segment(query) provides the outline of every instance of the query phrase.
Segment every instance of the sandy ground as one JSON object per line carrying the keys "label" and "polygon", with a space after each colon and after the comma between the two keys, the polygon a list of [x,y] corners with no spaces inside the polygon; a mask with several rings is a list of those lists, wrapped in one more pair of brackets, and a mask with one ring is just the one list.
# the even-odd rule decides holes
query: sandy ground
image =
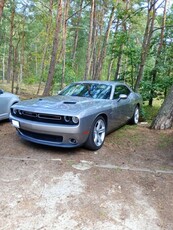
{"label": "sandy ground", "polygon": [[173,230],[173,130],[161,132],[152,131],[147,128],[140,125],[136,127],[127,126],[107,136],[104,146],[98,151],[94,152],[86,150],[82,148],[74,149],[65,149],[55,148],[38,145],[21,140],[17,135],[14,129],[9,122],[0,122],[0,230],[105,230]]}

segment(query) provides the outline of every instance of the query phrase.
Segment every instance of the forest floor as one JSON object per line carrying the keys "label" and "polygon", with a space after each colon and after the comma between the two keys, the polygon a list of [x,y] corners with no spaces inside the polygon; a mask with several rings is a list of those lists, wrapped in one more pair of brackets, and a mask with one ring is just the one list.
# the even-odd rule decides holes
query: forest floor
{"label": "forest floor", "polygon": [[8,121],[0,122],[0,182],[1,186],[0,193],[0,229],[3,230],[36,230],[105,230],[173,230],[173,130],[165,131],[153,131],[148,129],[147,125],[129,126],[127,125],[107,136],[104,146],[98,151],[93,152],[82,148],[74,149],[64,149],[49,147],[38,145],[21,140],[17,135],[15,130]]}

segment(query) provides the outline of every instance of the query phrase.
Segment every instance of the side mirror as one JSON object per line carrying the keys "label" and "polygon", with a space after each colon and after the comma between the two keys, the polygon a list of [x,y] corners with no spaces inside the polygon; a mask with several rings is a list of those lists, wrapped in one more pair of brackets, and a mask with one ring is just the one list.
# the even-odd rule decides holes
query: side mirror
{"label": "side mirror", "polygon": [[0,90],[0,94],[3,94],[4,92],[1,88]]}
{"label": "side mirror", "polygon": [[120,101],[122,99],[123,100],[127,99],[128,96],[125,94],[120,94],[119,97],[118,101]]}

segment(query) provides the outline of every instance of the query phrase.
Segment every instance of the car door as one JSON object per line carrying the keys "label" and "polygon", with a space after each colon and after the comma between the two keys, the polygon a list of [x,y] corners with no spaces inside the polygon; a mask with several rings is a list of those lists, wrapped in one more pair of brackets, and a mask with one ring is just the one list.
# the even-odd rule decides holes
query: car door
{"label": "car door", "polygon": [[9,97],[5,92],[1,91],[0,92],[0,118],[2,118],[7,117],[8,113],[8,112],[7,109],[8,111]]}
{"label": "car door", "polygon": [[131,92],[129,88],[128,88],[124,85],[117,85],[114,90],[113,101],[113,105],[112,114],[113,122],[115,126],[116,127],[120,126],[124,124],[130,119],[132,107],[131,109],[131,98],[130,96]]}

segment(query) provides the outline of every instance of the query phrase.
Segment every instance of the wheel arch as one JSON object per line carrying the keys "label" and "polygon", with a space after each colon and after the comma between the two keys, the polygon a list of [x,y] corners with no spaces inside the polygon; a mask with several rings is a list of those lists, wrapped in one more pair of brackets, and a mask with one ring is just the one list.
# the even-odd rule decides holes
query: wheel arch
{"label": "wheel arch", "polygon": [[106,124],[106,128],[107,130],[108,122],[108,117],[105,113],[101,113],[99,114],[94,118],[96,119],[101,116],[102,117],[104,118]]}
{"label": "wheel arch", "polygon": [[135,105],[138,106],[139,110],[141,106],[139,102]]}
{"label": "wheel arch", "polygon": [[[87,140],[84,145],[87,149],[93,150],[97,150],[100,149],[104,142],[104,141],[106,133],[107,127],[108,118],[106,114],[104,113],[98,113],[100,114],[96,114],[95,119],[93,119],[93,122],[91,128],[91,132],[90,132]],[[103,120],[105,126],[104,131],[104,137],[101,138],[104,138],[102,141],[101,145],[99,144],[98,146],[95,142],[95,139],[94,134],[95,136],[94,128],[97,123],[100,120],[98,119],[102,119],[102,122]]]}
{"label": "wheel arch", "polygon": [[10,110],[11,106],[12,106],[20,101],[18,100],[11,100],[8,105],[8,112],[9,110],[8,115],[10,112]]}

